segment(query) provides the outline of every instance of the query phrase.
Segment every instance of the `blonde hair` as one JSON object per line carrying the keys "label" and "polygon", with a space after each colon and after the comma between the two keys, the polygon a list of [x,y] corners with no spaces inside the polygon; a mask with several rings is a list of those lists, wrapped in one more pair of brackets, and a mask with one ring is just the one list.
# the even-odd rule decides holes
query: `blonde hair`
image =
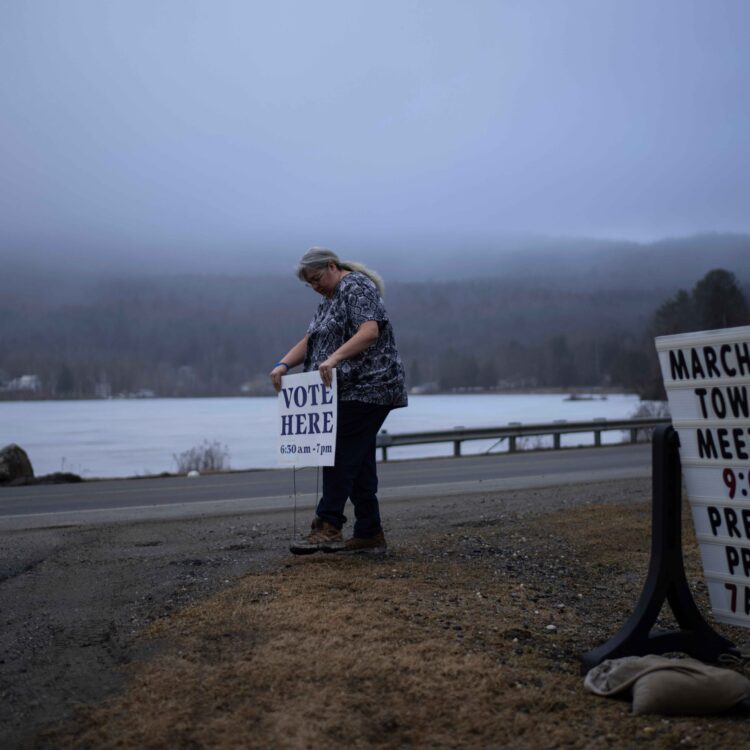
{"label": "blonde hair", "polygon": [[318,270],[326,267],[333,262],[340,270],[360,272],[369,278],[375,285],[381,296],[384,296],[385,285],[381,276],[361,263],[353,261],[341,261],[335,252],[323,247],[312,247],[302,256],[297,265],[296,271],[298,278],[305,281],[305,272],[309,270]]}

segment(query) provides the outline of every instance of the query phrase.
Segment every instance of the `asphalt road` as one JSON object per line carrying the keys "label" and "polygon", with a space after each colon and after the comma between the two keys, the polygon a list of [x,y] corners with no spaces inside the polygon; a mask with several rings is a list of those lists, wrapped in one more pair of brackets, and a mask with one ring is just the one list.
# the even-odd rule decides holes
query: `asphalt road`
{"label": "asphalt road", "polygon": [[[277,511],[292,508],[295,503],[294,485],[296,480],[296,505],[303,510],[315,506],[317,469],[296,470],[296,478],[290,470],[271,470],[229,473],[192,478],[182,477],[96,481],[79,484],[0,488],[0,530],[21,529],[128,521],[187,518],[198,516]],[[382,501],[550,486],[565,484],[645,477],[651,472],[651,445],[624,445],[619,446],[438,459],[387,462],[379,464],[380,496]]]}

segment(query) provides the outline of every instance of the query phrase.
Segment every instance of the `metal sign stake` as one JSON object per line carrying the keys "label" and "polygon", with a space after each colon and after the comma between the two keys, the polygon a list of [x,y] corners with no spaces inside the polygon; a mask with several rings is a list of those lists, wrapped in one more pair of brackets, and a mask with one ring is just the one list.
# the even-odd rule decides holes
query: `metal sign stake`
{"label": "metal sign stake", "polygon": [[[681,513],[682,509],[681,468],[679,453],[679,436],[671,425],[659,427],[654,431],[652,453],[652,537],[649,568],[643,590],[634,612],[614,637],[582,656],[582,673],[606,660],[625,656],[682,652],[706,662],[717,662],[722,654],[740,655],[734,644],[714,631],[704,619],[695,603],[685,575],[681,542]],[[679,626],[679,630],[652,630],[665,601],[669,603]]]}

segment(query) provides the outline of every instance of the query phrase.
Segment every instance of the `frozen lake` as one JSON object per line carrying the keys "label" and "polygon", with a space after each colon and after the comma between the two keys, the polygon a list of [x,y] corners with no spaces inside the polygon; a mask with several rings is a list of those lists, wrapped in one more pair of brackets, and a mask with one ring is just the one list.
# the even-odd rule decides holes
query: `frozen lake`
{"label": "frozen lake", "polygon": [[[0,446],[15,442],[26,450],[38,475],[67,470],[85,477],[122,477],[176,471],[174,456],[206,441],[227,445],[231,469],[268,468],[276,467],[277,444],[275,430],[277,409],[276,398],[207,398],[120,400],[0,402]],[[566,420],[620,419],[630,417],[640,404],[635,395],[610,395],[604,400],[567,401],[562,394],[475,394],[455,395],[410,396],[410,406],[393,411],[383,427],[390,433],[449,429],[455,427],[503,426],[511,422],[532,423]],[[452,443],[389,449],[389,459],[452,454]],[[462,452],[468,454],[488,451],[496,441],[464,442]],[[563,436],[563,445],[592,444],[590,434]],[[621,442],[621,432],[604,433],[603,442]],[[506,450],[504,443],[494,450]]]}

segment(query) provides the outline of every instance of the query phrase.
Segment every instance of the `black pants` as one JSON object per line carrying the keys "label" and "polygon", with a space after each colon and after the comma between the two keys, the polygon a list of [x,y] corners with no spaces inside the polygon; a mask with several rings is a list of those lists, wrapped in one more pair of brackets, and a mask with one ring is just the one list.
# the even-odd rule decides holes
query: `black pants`
{"label": "black pants", "polygon": [[355,517],[354,536],[360,538],[371,538],[382,531],[377,494],[378,482],[376,466],[376,436],[392,407],[353,401],[338,401],[338,409],[335,466],[323,468],[323,493],[317,507],[317,516],[340,529],[347,520],[343,512],[348,498],[353,503]]}

